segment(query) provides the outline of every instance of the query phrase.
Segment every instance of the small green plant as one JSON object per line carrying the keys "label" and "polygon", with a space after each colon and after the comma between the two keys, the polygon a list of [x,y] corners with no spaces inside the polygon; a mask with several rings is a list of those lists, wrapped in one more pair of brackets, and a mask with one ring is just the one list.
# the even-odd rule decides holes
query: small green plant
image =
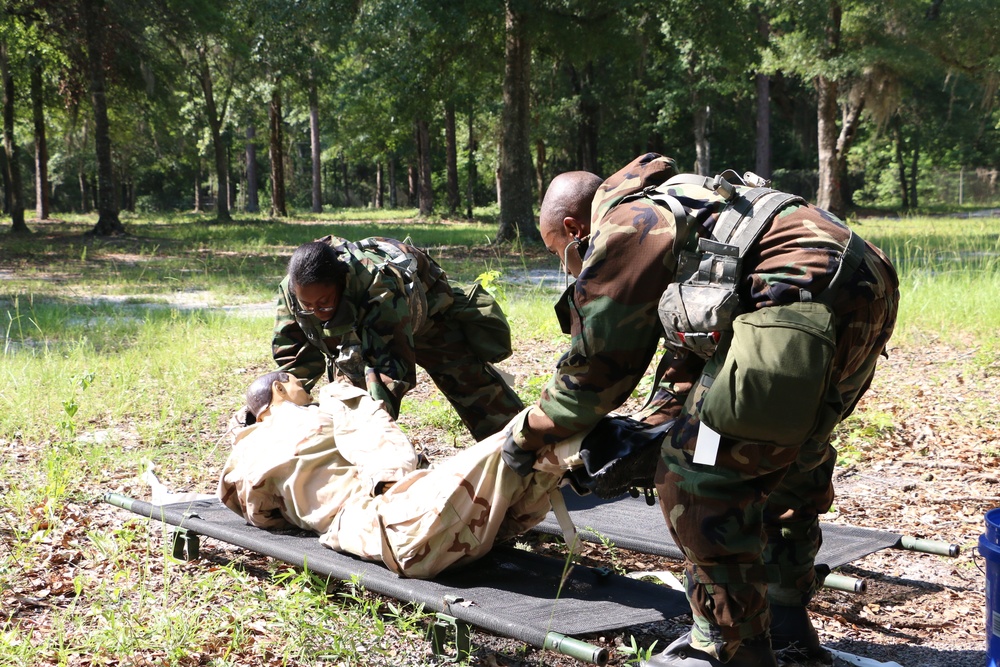
{"label": "small green plant", "polygon": [[836,434],[833,444],[838,450],[838,465],[846,466],[855,465],[866,460],[868,453],[876,443],[889,437],[895,429],[894,419],[892,414],[880,411],[867,411],[854,414],[839,425]]}
{"label": "small green plant", "polygon": [[619,647],[618,651],[628,657],[625,664],[630,665],[639,665],[649,660],[652,656],[658,642],[654,641],[650,646],[643,648],[639,646],[634,635],[629,635],[630,645]]}
{"label": "small green plant", "polygon": [[597,536],[600,542],[606,548],[613,570],[620,575],[626,575],[627,569],[623,564],[620,558],[616,545],[609,538],[593,528],[587,526],[586,530]]}
{"label": "small green plant", "polygon": [[64,415],[59,424],[60,430],[69,438],[73,438],[76,434],[76,426],[74,418],[80,407],[75,392],[77,388],[81,391],[86,391],[94,381],[96,374],[88,371],[73,380],[76,388],[73,395],[62,401]]}
{"label": "small green plant", "polygon": [[495,298],[502,308],[506,308],[508,301],[508,297],[505,284],[501,281],[502,271],[490,269],[479,274],[476,279],[482,286],[485,289]]}

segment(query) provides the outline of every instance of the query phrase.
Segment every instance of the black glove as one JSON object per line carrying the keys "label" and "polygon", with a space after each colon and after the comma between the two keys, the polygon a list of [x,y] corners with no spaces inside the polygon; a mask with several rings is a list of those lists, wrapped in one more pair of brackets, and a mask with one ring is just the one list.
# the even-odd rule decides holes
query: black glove
{"label": "black glove", "polygon": [[570,476],[575,491],[584,495],[581,491],[587,490],[604,499],[613,499],[625,493],[634,487],[652,488],[654,475],[659,461],[661,444],[675,422],[669,421],[653,426],[625,417],[604,417],[583,439],[580,454],[585,466],[571,471]]}
{"label": "black glove", "polygon": [[521,445],[524,441],[523,436],[524,430],[528,428],[527,423],[527,417],[528,411],[524,411],[523,415],[508,426],[505,432],[505,438],[501,452],[501,458],[505,464],[520,476],[525,477],[533,473],[533,466],[536,459],[536,452],[522,449]]}

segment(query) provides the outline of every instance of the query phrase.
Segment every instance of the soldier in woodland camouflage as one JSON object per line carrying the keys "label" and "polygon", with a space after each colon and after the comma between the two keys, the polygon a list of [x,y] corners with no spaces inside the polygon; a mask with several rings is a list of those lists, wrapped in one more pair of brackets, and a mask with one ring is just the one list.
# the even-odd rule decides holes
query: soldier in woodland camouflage
{"label": "soldier in woodland camouflage", "polygon": [[367,390],[374,399],[381,400],[391,415],[397,418],[402,397],[416,384],[416,364],[425,369],[478,441],[502,428],[524,405],[491,364],[510,355],[510,329],[496,302],[478,286],[467,292],[449,282],[444,271],[420,249],[392,239],[370,238],[356,243],[330,236],[297,248],[289,263],[289,272],[279,287],[272,351],[280,370],[291,372],[310,390],[326,371],[329,378],[342,377]]}
{"label": "soldier in woodland camouflage", "polygon": [[[747,315],[792,312],[815,300],[825,300],[836,342],[826,363],[827,393],[815,402],[816,428],[793,443],[775,444],[770,437],[739,438],[722,435],[712,463],[694,463],[700,433],[710,442],[711,430],[702,430],[703,411],[713,377],[706,374],[732,358],[737,345],[731,330],[709,362],[689,352],[668,350],[653,403],[640,415],[654,422],[679,417],[663,444],[655,481],[668,529],[686,555],[686,585],[694,622],[690,632],[644,664],[698,667],[721,665],[776,666],[775,651],[830,663],[804,608],[821,582],[813,563],[821,541],[818,517],[833,504],[832,472],[837,456],[829,437],[835,423],[850,413],[870,384],[878,356],[883,353],[895,323],[898,281],[890,262],[875,246],[856,240],[858,266],[825,294],[846,255],[851,231],[831,213],[799,203],[781,207],[746,255],[738,284],[739,301]],[[603,183],[591,173],[573,172],[555,177],[546,194],[539,221],[546,245],[578,279],[562,302],[572,344],[521,428],[513,428],[503,451],[506,463],[524,471],[536,449],[592,427],[596,421],[625,402],[648,368],[665,332],[657,311],[662,294],[676,280],[680,253],[711,233],[727,201],[706,186],[683,182],[664,188],[684,210],[683,227],[669,208],[653,203],[645,189],[662,184],[677,173],[674,160],[654,154],[642,155]],[[763,382],[761,392],[778,402],[795,399],[778,377]],[[769,422],[778,441],[783,418]]]}

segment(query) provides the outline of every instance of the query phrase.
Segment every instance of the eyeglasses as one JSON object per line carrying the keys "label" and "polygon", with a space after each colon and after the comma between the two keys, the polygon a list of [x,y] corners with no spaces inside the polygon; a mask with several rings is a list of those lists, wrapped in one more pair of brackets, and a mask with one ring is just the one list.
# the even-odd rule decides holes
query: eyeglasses
{"label": "eyeglasses", "polygon": [[319,314],[324,315],[334,312],[337,308],[335,305],[330,307],[321,307],[310,309],[297,309],[296,313],[303,316],[311,316],[315,314]]}

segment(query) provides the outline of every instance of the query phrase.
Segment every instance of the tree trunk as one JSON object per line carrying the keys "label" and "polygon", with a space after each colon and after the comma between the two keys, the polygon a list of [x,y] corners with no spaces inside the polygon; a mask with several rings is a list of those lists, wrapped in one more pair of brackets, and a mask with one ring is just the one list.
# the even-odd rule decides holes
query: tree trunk
{"label": "tree trunk", "polygon": [[50,209],[50,190],[48,174],[48,155],[44,109],[44,91],[42,79],[42,68],[40,62],[35,62],[32,67],[31,76],[31,92],[34,128],[35,148],[36,216],[38,220],[48,220]]}
{"label": "tree trunk", "polygon": [[280,83],[276,83],[272,90],[269,108],[269,147],[271,186],[271,217],[287,217],[287,211],[285,196],[283,129]]}
{"label": "tree trunk", "polygon": [[216,191],[216,217],[219,222],[232,222],[228,204],[228,167],[225,148],[222,137],[222,127],[224,111],[220,114],[215,101],[213,83],[206,53],[203,48],[198,48],[199,68],[199,81],[205,100],[206,110],[213,147],[214,165],[217,184]]}
{"label": "tree trunk", "polygon": [[10,201],[9,209],[12,221],[12,233],[26,233],[30,232],[25,222],[22,186],[17,146],[14,134],[15,108],[15,84],[9,67],[8,46],[5,40],[0,40],[0,79],[2,79],[3,99],[3,145],[6,158],[5,165]]}
{"label": "tree trunk", "polygon": [[[578,127],[578,134],[580,145],[580,169],[594,173],[598,172],[598,151],[599,117],[600,105],[593,91],[594,73],[592,60],[588,60],[585,66],[583,75],[577,83],[579,98],[580,123]],[[544,195],[540,191],[539,198]]]}
{"label": "tree trunk", "polygon": [[[6,153],[2,145],[2,138],[0,138],[0,174],[2,182],[3,191],[2,206],[2,214],[7,216],[10,212],[10,184],[9,175],[7,167],[7,160]],[[2,129],[0,129],[0,135],[2,135]]]}
{"label": "tree trunk", "polygon": [[535,174],[536,186],[538,190],[538,205],[540,209],[545,191],[545,181],[544,170],[546,162],[546,150],[544,140],[539,136],[535,141]]}
{"label": "tree trunk", "polygon": [[432,175],[430,149],[429,125],[426,119],[418,118],[416,122],[416,129],[418,168],[418,211],[420,215],[427,216],[433,212],[433,192],[431,176]]}
{"label": "tree trunk", "polygon": [[837,152],[838,132],[836,117],[838,108],[837,101],[838,86],[836,82],[825,77],[817,77],[815,85],[818,93],[818,145],[819,179],[817,198],[817,206],[843,218],[844,211]]}
{"label": "tree trunk", "polygon": [[85,36],[89,67],[91,100],[94,113],[97,172],[97,198],[98,220],[91,233],[98,236],[108,236],[126,233],[124,227],[119,218],[119,212],[116,204],[110,126],[107,109],[106,88],[103,58],[103,46],[106,40],[100,15],[102,2],[98,0],[81,0],[85,24]]}
{"label": "tree trunk", "polygon": [[374,205],[375,209],[384,209],[384,193],[383,170],[383,162],[379,159],[376,163],[376,181]]}
{"label": "tree trunk", "polygon": [[315,77],[311,74],[309,82],[310,129],[312,170],[312,212],[319,213],[323,211],[322,198],[322,184],[320,138],[318,91]]}
{"label": "tree trunk", "polygon": [[505,69],[503,83],[503,106],[501,116],[500,158],[498,171],[500,206],[500,220],[496,238],[497,242],[510,241],[518,238],[523,242],[540,242],[540,235],[534,221],[532,187],[532,170],[529,139],[530,49],[526,33],[524,15],[512,7],[512,0],[505,0]]}
{"label": "tree trunk", "polygon": [[861,116],[866,100],[863,94],[855,102],[847,103],[842,107],[842,120],[840,132],[837,141],[837,159],[836,166],[841,192],[841,202],[845,213],[853,198],[853,193],[850,188],[847,176],[847,158],[849,150],[857,134]]}
{"label": "tree trunk", "polygon": [[341,153],[340,159],[341,173],[343,184],[343,192],[345,200],[345,207],[351,207],[351,194],[349,178],[348,163],[346,157]]}
{"label": "tree trunk", "polygon": [[708,126],[711,110],[709,105],[701,103],[697,93],[693,93],[692,97],[693,105],[693,118],[696,158],[696,173],[703,176],[709,176],[711,167],[710,154],[710,144],[708,138]]}
{"label": "tree trunk", "polygon": [[755,169],[757,174],[764,178],[770,179],[772,174],[771,157],[770,114],[770,76],[758,73],[755,78],[757,98],[756,103],[756,154]]}
{"label": "tree trunk", "polygon": [[124,182],[124,189],[125,209],[131,213],[135,213],[135,185],[134,180],[130,175]]}
{"label": "tree trunk", "polygon": [[397,198],[397,160],[394,155],[389,158],[388,166],[389,170],[389,207],[393,209],[397,208],[398,203]]}
{"label": "tree trunk", "polygon": [[475,187],[477,179],[477,171],[475,159],[476,145],[474,130],[474,118],[471,109],[468,118],[467,166],[467,203],[466,216],[469,220],[473,218],[473,211],[475,204],[474,199]]}
{"label": "tree trunk", "polygon": [[202,178],[201,165],[201,160],[199,155],[196,160],[196,166],[194,186],[194,195],[193,210],[196,214],[202,212],[201,182]]}
{"label": "tree trunk", "polygon": [[894,120],[893,126],[895,137],[895,153],[901,200],[901,206],[903,210],[909,210],[910,206],[908,195],[909,191],[907,184],[906,167],[903,152],[903,136],[901,122],[898,116]]}
{"label": "tree trunk", "polygon": [[449,101],[445,106],[446,152],[447,190],[447,195],[449,216],[455,217],[461,204],[459,192],[459,185],[457,159],[456,121],[454,103]]}
{"label": "tree trunk", "polygon": [[407,205],[412,207],[414,202],[417,200],[418,178],[417,166],[413,162],[409,162],[407,166],[408,191],[407,194],[408,198]]}
{"label": "tree trunk", "polygon": [[255,136],[255,127],[251,122],[246,128],[245,132],[246,140],[246,184],[247,182],[245,208],[246,212],[255,213],[259,211],[257,166]]}
{"label": "tree trunk", "polygon": [[86,214],[89,210],[89,200],[88,181],[86,173],[83,167],[83,160],[81,159],[78,166],[78,178],[80,194],[80,212]]}
{"label": "tree trunk", "polygon": [[[817,112],[818,160],[819,180],[816,205],[842,218],[846,215],[841,182],[842,175],[838,151],[839,132],[837,126],[837,118],[839,85],[837,81],[823,76],[817,76],[814,81],[818,99]],[[838,0],[833,0],[830,4],[830,13],[829,22],[826,32],[826,58],[834,58],[840,56],[840,42],[842,15],[842,9]]]}
{"label": "tree trunk", "polygon": [[910,190],[910,204],[913,209],[918,208],[918,199],[917,192],[920,144],[919,130],[914,130],[913,137],[913,148],[911,158],[911,169],[909,182]]}
{"label": "tree trunk", "polygon": [[[755,173],[764,178],[770,179],[772,172],[771,135],[770,131],[771,107],[770,88],[771,80],[769,75],[758,73],[755,76],[756,100],[756,147]],[[758,33],[765,42],[770,37],[770,26],[765,16],[758,14]]]}

